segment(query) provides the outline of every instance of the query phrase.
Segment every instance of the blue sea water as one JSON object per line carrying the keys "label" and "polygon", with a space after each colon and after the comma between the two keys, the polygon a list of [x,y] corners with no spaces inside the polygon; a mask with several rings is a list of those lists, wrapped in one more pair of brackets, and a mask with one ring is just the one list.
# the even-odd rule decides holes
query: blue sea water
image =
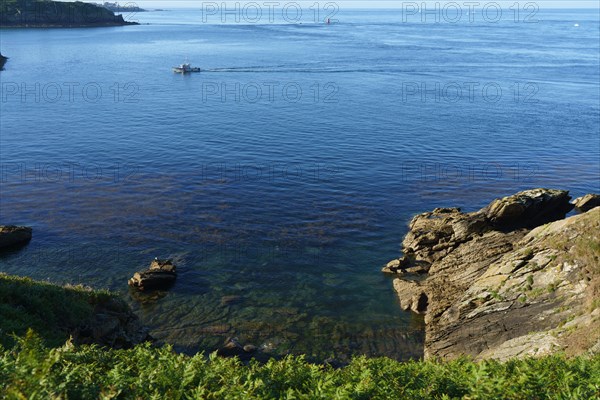
{"label": "blue sea water", "polygon": [[[390,278],[379,272],[382,265],[400,255],[400,243],[412,215],[440,206],[458,206],[470,212],[498,197],[536,186],[569,189],[573,196],[600,191],[600,123],[599,16],[597,11],[540,11],[534,24],[508,14],[496,24],[477,16],[473,21],[422,23],[415,15],[404,22],[399,10],[340,11],[329,26],[308,16],[296,24],[282,19],[253,23],[209,18],[205,23],[198,9],[137,13],[138,26],[76,29],[0,29],[0,51],[11,58],[0,75],[2,89],[0,105],[0,223],[32,225],[35,237],[25,248],[0,256],[0,272],[116,290],[124,295],[158,339],[168,341],[182,351],[213,350],[229,335],[274,354],[301,353],[320,358],[367,354],[405,359],[422,355],[423,318],[400,310]],[[126,280],[156,256],[174,258],[180,270],[178,281],[168,293],[139,297],[127,289]],[[204,71],[183,76],[170,69],[186,59]]]}

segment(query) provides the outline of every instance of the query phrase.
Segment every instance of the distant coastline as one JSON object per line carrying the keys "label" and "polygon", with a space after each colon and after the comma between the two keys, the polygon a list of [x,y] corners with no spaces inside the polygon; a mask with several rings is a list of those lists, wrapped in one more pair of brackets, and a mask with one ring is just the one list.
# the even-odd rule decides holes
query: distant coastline
{"label": "distant coastline", "polygon": [[0,28],[52,28],[81,27],[98,27],[136,25],[139,23],[125,21],[122,15],[115,15],[113,11],[101,6],[89,3],[75,2],[43,1],[9,0],[1,0],[0,5]]}

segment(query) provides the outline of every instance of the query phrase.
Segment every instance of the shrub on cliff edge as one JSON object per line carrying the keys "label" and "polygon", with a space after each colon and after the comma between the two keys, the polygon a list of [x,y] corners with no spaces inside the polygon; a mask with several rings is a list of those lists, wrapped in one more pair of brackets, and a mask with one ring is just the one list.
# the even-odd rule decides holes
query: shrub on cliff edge
{"label": "shrub on cliff edge", "polygon": [[514,360],[504,363],[493,361],[474,362],[464,359],[448,362],[426,361],[399,362],[385,358],[356,357],[348,366],[338,369],[306,362],[303,357],[291,356],[261,364],[255,362],[245,365],[236,359],[198,354],[192,357],[176,353],[168,345],[158,349],[144,344],[128,350],[102,349],[96,346],[75,346],[69,342],[58,348],[46,348],[39,337],[30,331],[10,349],[0,347],[0,398],[14,398],[141,399],[283,399],[448,399],[452,398],[475,399],[596,399],[600,394],[600,356],[568,359],[558,355],[535,359]]}

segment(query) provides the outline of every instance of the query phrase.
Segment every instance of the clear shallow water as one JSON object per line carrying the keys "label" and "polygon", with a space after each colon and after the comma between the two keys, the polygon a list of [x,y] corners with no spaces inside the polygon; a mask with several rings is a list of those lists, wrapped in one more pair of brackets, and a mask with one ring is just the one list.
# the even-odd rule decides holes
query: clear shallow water
{"label": "clear shallow water", "polygon": [[[137,14],[136,18],[150,25],[97,29],[1,30],[1,52],[11,57],[0,77],[2,81],[0,154],[1,160],[0,223],[33,225],[35,238],[26,248],[0,257],[0,271],[59,282],[81,283],[122,292],[157,336],[185,351],[212,350],[231,334],[275,354],[304,353],[322,358],[360,353],[406,359],[422,353],[422,319],[400,310],[389,278],[378,272],[385,262],[399,255],[400,243],[411,215],[440,206],[459,206],[473,211],[495,198],[527,188],[543,186],[570,189],[574,196],[600,191],[598,13],[586,11],[545,12],[536,25],[513,22],[442,24],[401,23],[401,16],[392,12],[340,12],[338,24],[230,24],[203,23],[194,10]],[[146,267],[154,256],[174,257],[181,271],[176,285],[159,299],[133,298],[125,282],[137,270]],[[169,68],[187,58],[207,71],[187,76],[174,75]]]}

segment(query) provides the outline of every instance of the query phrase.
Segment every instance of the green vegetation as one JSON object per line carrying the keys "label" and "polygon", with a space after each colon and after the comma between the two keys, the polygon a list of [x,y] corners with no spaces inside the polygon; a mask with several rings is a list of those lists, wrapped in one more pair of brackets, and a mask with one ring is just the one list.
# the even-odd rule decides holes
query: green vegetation
{"label": "green vegetation", "polygon": [[150,344],[143,344],[127,350],[117,350],[91,345],[74,345],[68,337],[71,328],[86,322],[98,307],[108,303],[127,308],[125,304],[106,291],[95,291],[82,287],[62,287],[29,279],[0,274],[0,399],[98,399],[283,399],[452,399],[578,399],[597,398],[600,394],[600,356],[569,358],[559,355],[536,359],[513,360],[503,363],[492,361],[473,362],[465,358],[449,362],[435,361],[398,362],[387,358],[356,357],[347,367],[339,368],[307,362],[303,356],[291,356],[261,364],[255,360],[246,365],[237,359],[198,354],[192,357],[174,352],[170,346],[154,347]]}
{"label": "green vegetation", "polygon": [[71,286],[63,287],[22,277],[9,276],[0,273],[0,344],[10,347],[13,343],[12,333],[21,336],[31,328],[40,334],[49,346],[59,346],[65,343],[73,329],[84,324],[93,316],[94,308],[99,304],[105,304],[109,302],[116,308],[126,309],[127,305],[116,298],[108,291],[96,291],[80,286]]}
{"label": "green vegetation", "polygon": [[533,275],[528,275],[527,278],[527,284],[525,288],[527,291],[531,291],[532,290],[533,280]]}
{"label": "green vegetation", "polygon": [[94,4],[83,2],[35,0],[0,0],[0,25],[8,27],[39,27],[58,26],[62,27],[75,26],[102,26],[123,25],[127,24],[120,16],[116,16],[112,11]]}
{"label": "green vegetation", "polygon": [[141,345],[129,350],[106,350],[93,346],[74,346],[68,342],[60,348],[51,349],[44,347],[42,340],[30,332],[10,350],[0,347],[0,397],[13,398],[64,398],[77,399],[96,398],[151,399],[155,398],[184,399],[269,399],[274,398],[303,399],[448,399],[453,398],[476,399],[581,399],[596,398],[600,393],[600,357],[566,359],[560,355],[536,359],[514,360],[504,363],[489,361],[475,363],[465,359],[448,362],[399,362],[384,358],[369,359],[364,357],[355,358],[348,366],[340,369],[307,363],[302,357],[289,357],[278,361],[272,360],[265,364],[255,362],[245,365],[235,359],[218,358],[214,354],[207,358],[200,354],[192,357],[175,353],[169,346],[154,348],[149,345]]}
{"label": "green vegetation", "polygon": [[491,290],[491,296],[495,299],[501,301],[503,300],[503,297],[499,294],[499,290]]}

